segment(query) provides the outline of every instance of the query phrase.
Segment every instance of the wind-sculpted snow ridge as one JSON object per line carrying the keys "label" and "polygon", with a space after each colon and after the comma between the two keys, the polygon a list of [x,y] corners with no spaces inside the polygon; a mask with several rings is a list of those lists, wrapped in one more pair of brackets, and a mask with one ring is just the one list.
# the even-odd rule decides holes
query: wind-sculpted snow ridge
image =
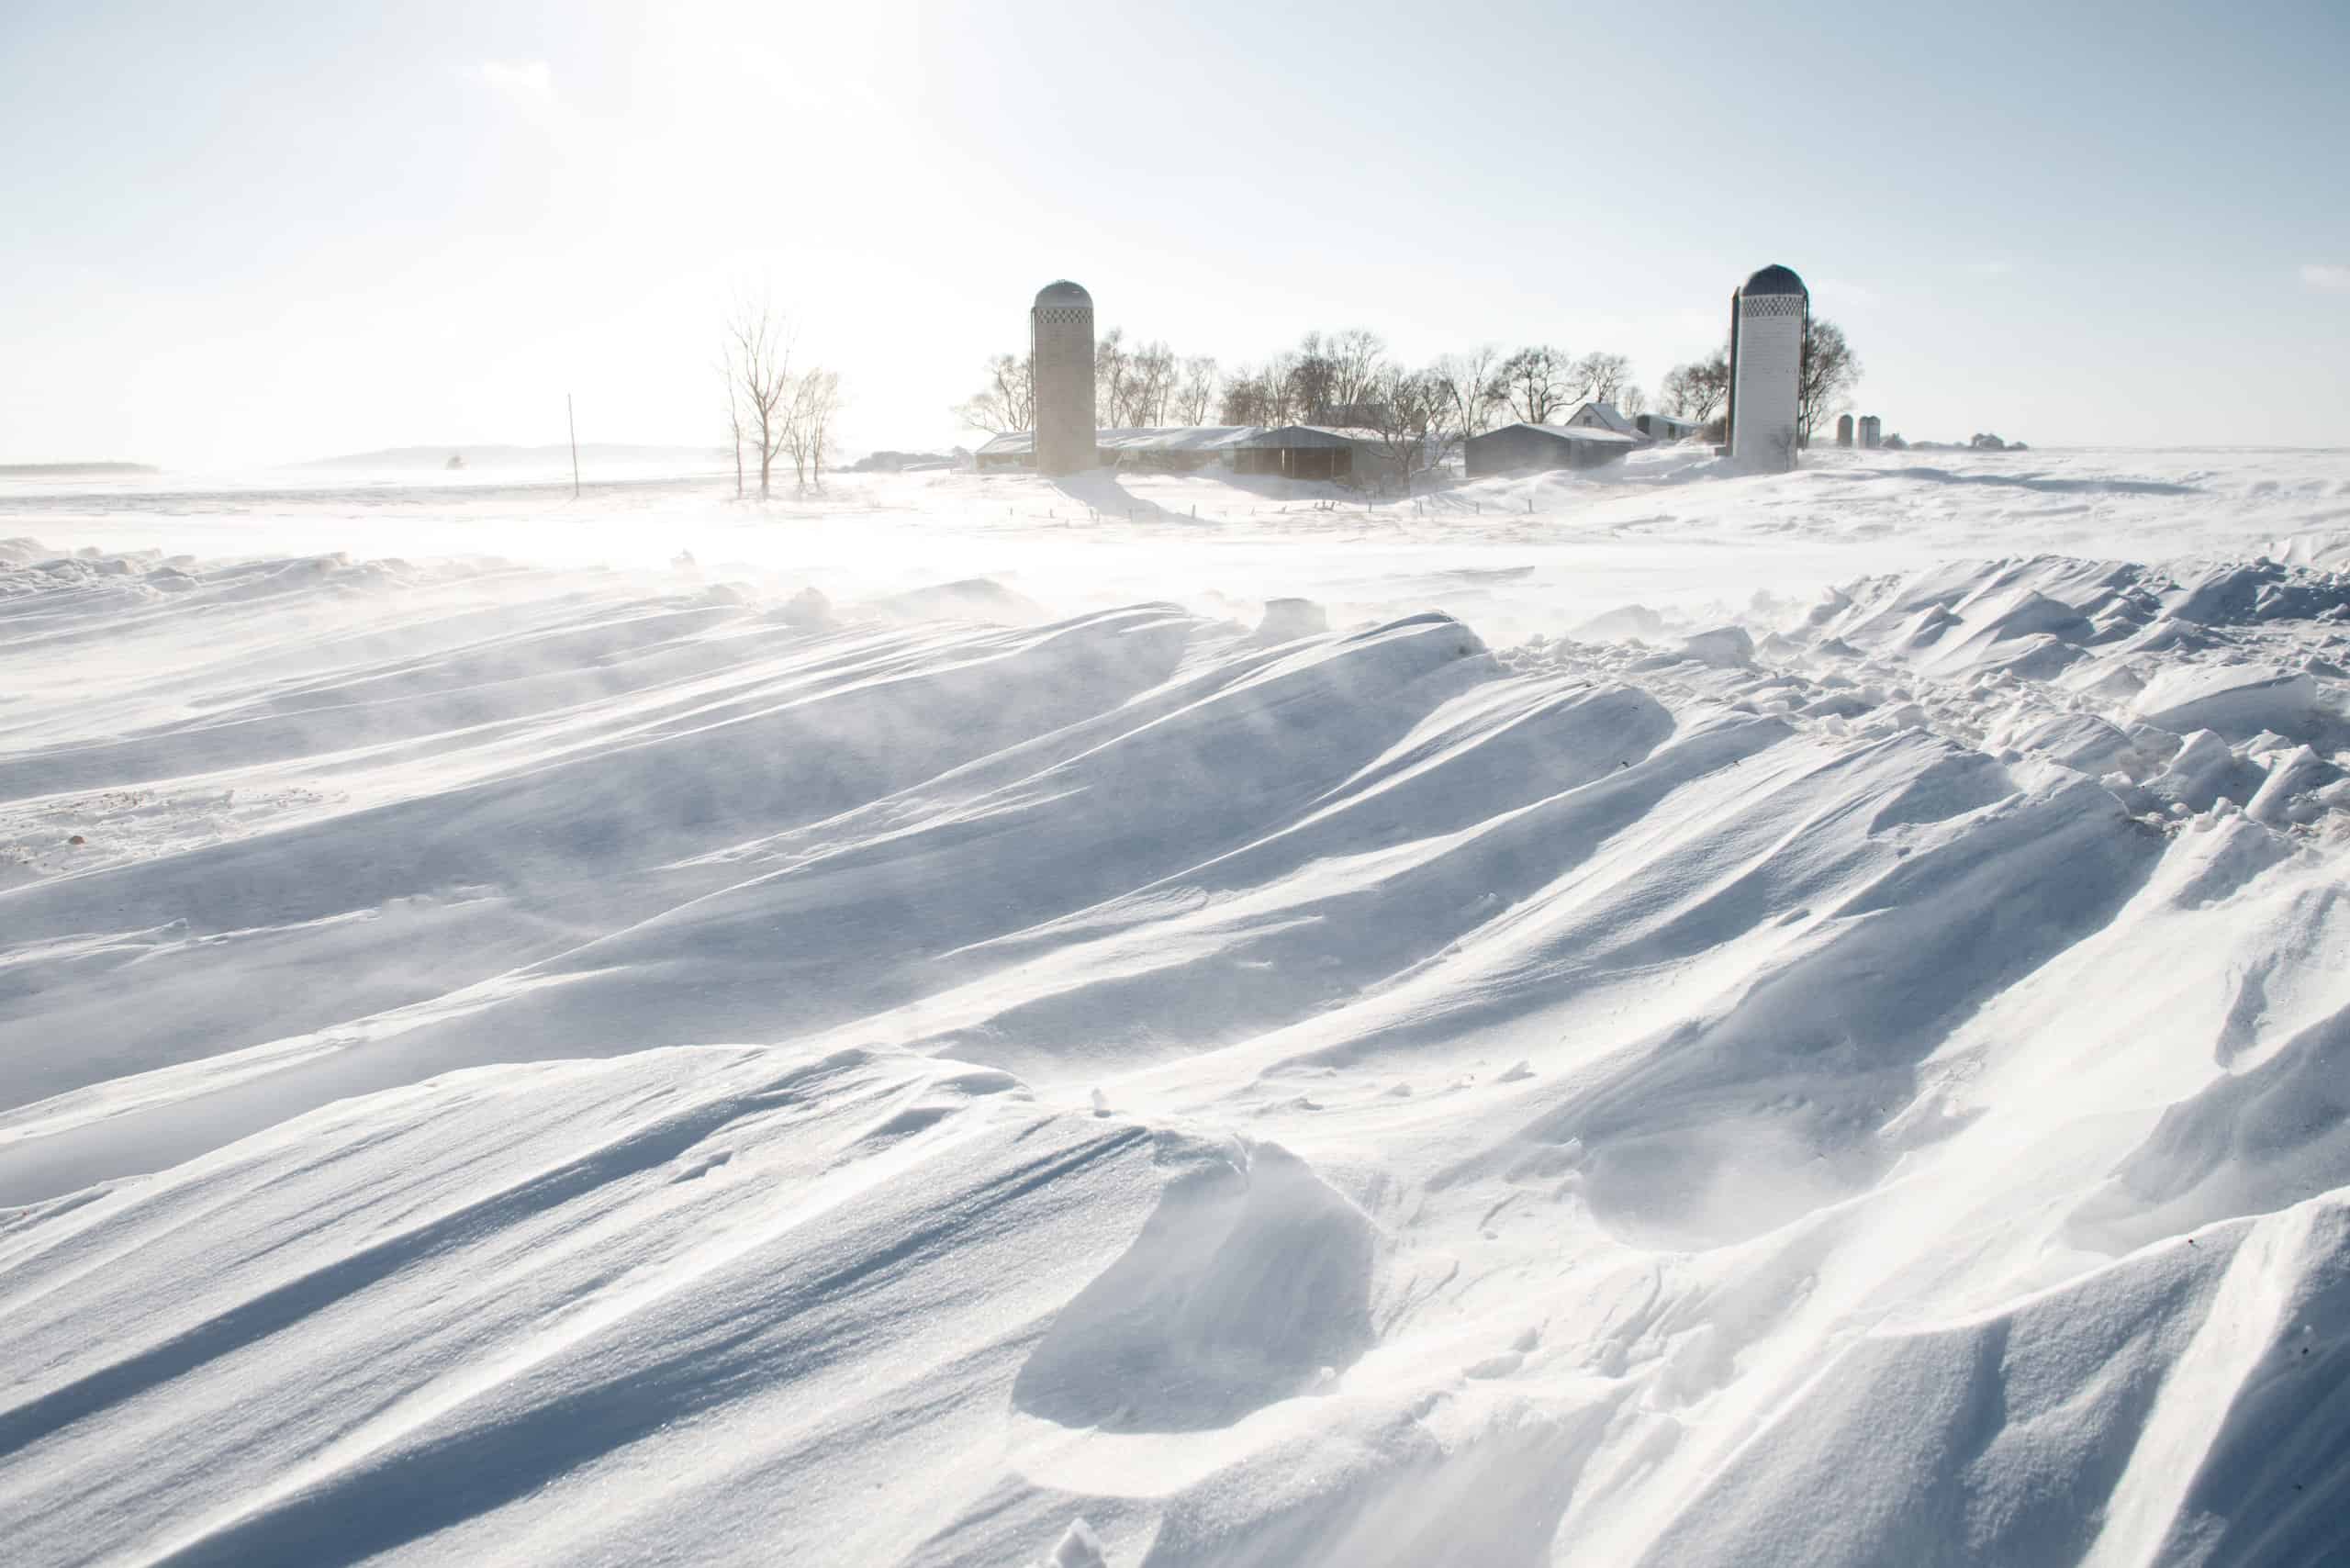
{"label": "wind-sculpted snow ridge", "polygon": [[872,604],[515,567],[55,554],[11,541],[0,573],[0,1539],[27,1564],[681,1562],[1161,1568],[2012,1563],[2299,1568],[2350,1554],[2350,899],[2344,898],[2345,579],[2311,566],[1975,562],[1852,584],[1818,606],[1640,643],[1546,638],[1499,650],[1440,612],[1349,625],[1291,600],[1252,628],[1154,603],[1014,626],[956,618],[1034,609],[986,582]]}

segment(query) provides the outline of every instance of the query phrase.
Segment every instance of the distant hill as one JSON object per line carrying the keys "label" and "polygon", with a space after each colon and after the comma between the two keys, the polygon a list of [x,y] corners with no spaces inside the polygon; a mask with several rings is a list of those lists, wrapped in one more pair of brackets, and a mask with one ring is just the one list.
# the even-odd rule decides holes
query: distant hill
{"label": "distant hill", "polygon": [[0,465],[0,477],[73,477],[155,474],[161,471],[153,465],[126,462],[73,462],[59,463]]}
{"label": "distant hill", "polygon": [[[449,444],[397,447],[329,457],[295,465],[306,468],[337,468],[443,470],[453,455],[463,457],[464,469],[568,467],[571,458],[571,447],[563,443],[538,446]],[[577,454],[583,468],[597,463],[716,465],[723,454],[716,447],[592,442],[580,444]]]}

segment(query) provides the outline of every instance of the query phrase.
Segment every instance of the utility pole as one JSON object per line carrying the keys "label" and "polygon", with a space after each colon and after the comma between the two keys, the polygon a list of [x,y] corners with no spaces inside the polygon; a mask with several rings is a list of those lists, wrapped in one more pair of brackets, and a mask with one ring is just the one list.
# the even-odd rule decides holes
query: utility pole
{"label": "utility pole", "polygon": [[574,498],[577,498],[580,491],[576,429],[576,420],[574,416],[572,394],[566,392],[566,420],[569,432],[572,460],[574,470]]}

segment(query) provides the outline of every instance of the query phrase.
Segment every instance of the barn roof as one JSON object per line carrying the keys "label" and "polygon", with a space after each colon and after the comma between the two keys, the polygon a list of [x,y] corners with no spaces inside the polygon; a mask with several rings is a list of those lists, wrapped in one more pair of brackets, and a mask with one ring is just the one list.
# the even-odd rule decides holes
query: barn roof
{"label": "barn roof", "polygon": [[1606,445],[1635,446],[1639,444],[1639,438],[1632,434],[1593,427],[1538,424],[1520,421],[1468,438],[1472,442],[1515,431],[1528,431],[1565,442]]}
{"label": "barn roof", "polygon": [[[1104,452],[1183,451],[1212,452],[1237,446],[1257,432],[1257,426],[1219,426],[1212,427],[1146,427],[1096,430],[1095,446]],[[979,456],[1016,456],[1034,453],[1034,432],[1017,431],[997,435],[978,449]]]}
{"label": "barn roof", "polygon": [[1214,451],[1235,446],[1256,432],[1257,426],[1214,426],[1210,427],[1147,427],[1097,431],[1097,444],[1106,450],[1129,451]]}
{"label": "barn roof", "polygon": [[1377,444],[1382,440],[1377,431],[1361,427],[1332,427],[1297,424],[1258,431],[1235,443],[1240,447],[1258,450],[1267,449],[1356,446]]}
{"label": "barn roof", "polygon": [[1564,422],[1572,423],[1587,412],[1597,418],[1608,430],[1628,433],[1634,430],[1632,423],[1613,403],[1602,401],[1586,401],[1576,408]]}

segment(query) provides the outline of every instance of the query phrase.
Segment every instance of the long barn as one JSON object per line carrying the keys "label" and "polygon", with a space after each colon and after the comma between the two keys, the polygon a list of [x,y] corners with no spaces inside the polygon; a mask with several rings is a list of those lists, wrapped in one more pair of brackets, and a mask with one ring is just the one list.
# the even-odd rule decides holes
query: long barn
{"label": "long barn", "polygon": [[1469,478],[1561,469],[1587,469],[1615,462],[1643,442],[1639,437],[1611,430],[1585,425],[1563,426],[1518,422],[1472,437],[1463,445],[1464,471]]}

